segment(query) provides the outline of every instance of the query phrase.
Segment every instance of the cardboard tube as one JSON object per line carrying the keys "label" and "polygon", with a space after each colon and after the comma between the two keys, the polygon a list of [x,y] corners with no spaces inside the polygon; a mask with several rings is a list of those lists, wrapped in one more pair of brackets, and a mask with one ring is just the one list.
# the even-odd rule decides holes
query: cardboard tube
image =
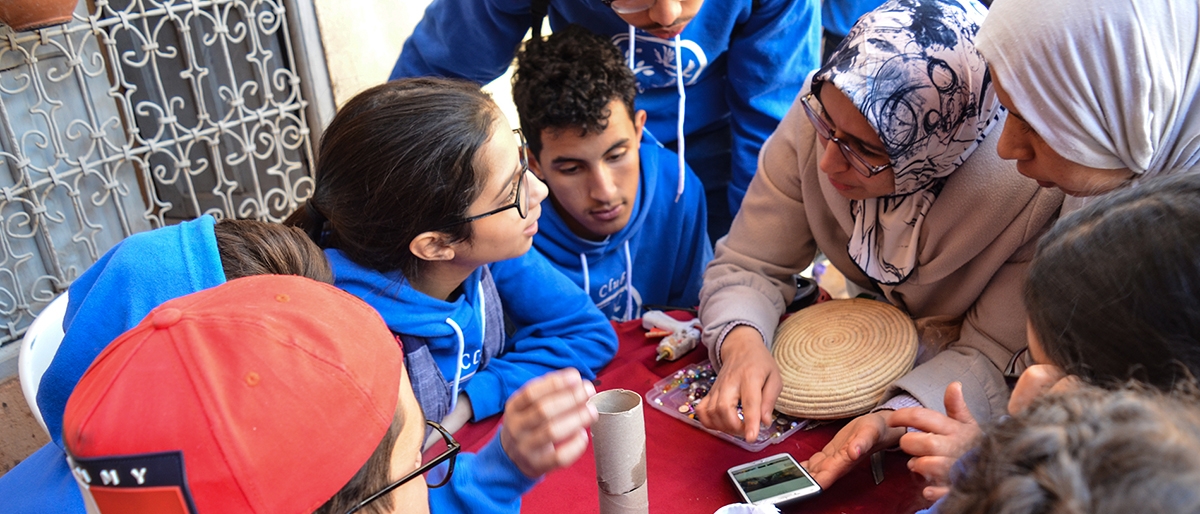
{"label": "cardboard tube", "polygon": [[647,513],[649,504],[647,488],[645,431],[641,396],[636,392],[620,389],[599,392],[588,401],[597,408],[600,417],[591,427],[600,496],[600,514],[622,514]]}

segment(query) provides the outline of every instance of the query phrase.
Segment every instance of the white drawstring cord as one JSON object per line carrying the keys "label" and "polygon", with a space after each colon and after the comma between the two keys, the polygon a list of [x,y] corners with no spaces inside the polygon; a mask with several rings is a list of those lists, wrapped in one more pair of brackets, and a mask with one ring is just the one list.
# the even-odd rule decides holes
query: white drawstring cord
{"label": "white drawstring cord", "polygon": [[685,142],[684,125],[686,106],[686,95],[683,78],[684,74],[681,55],[680,46],[681,40],[680,35],[677,34],[674,39],[675,49],[675,60],[677,83],[677,89],[679,97],[678,104],[677,133],[678,163],[679,177],[675,202],[679,201],[684,191],[685,179]]}
{"label": "white drawstring cord", "polygon": [[636,318],[633,312],[633,298],[632,275],[632,266],[628,240],[624,242],[626,270],[626,287],[625,287],[627,296],[626,309],[626,321],[632,320]]}
{"label": "white drawstring cord", "polygon": [[590,279],[587,259],[585,253],[580,253],[580,257],[583,274],[583,289],[590,299]]}
{"label": "white drawstring cord", "polygon": [[635,43],[636,39],[634,26],[630,24],[628,27],[629,47],[628,66],[635,74],[635,78],[636,80],[635,59]]}
{"label": "white drawstring cord", "polygon": [[444,321],[451,326],[458,339],[458,356],[455,363],[456,370],[450,405],[449,412],[453,412],[456,406],[459,389],[459,383],[461,379],[462,371],[462,355],[464,351],[465,341],[461,328],[453,319],[448,318]]}

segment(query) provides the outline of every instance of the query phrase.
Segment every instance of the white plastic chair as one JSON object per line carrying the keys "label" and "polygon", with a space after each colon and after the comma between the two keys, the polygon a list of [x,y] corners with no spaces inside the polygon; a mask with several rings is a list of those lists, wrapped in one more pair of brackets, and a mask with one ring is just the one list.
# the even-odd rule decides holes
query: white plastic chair
{"label": "white plastic chair", "polygon": [[52,361],[65,335],[62,326],[68,302],[68,294],[64,292],[47,305],[43,311],[32,322],[22,340],[19,353],[18,366],[19,379],[24,396],[36,420],[45,432],[49,432],[36,401],[38,388],[43,375]]}

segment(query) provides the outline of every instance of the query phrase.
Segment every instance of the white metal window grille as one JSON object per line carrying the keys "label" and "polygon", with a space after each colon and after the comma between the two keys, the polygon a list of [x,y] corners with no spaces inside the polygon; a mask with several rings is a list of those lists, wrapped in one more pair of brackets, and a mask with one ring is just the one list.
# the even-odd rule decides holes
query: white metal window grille
{"label": "white metal window grille", "polygon": [[0,24],[0,344],[19,338],[37,312],[118,241],[131,234],[207,214],[279,221],[310,195],[312,183],[308,169],[313,156],[309,127],[284,0],[98,0],[78,6],[72,23],[35,31],[16,32]]}

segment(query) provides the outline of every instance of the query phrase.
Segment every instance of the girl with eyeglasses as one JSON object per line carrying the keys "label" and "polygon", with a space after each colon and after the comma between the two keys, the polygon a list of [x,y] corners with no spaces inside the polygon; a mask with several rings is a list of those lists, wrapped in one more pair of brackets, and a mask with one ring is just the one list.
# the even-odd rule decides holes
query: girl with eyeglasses
{"label": "girl with eyeglasses", "polygon": [[914,370],[891,385],[876,410],[853,420],[805,464],[823,486],[830,485],[870,452],[895,445],[903,430],[886,425],[892,410],[902,406],[941,408],[943,392],[952,381],[962,382],[968,405],[981,420],[1003,415],[1008,397],[1005,375],[1021,371],[1012,357],[1025,346],[1021,285],[1038,236],[1052,224],[1063,197],[1013,173],[1013,166],[996,156],[996,140],[1006,116],[993,91],[986,64],[972,42],[986,10],[974,0],[891,0],[862,18],[823,68],[814,73],[760,154],[759,169],[728,237],[719,242],[704,279],[700,312],[710,356],[719,369],[716,384],[697,409],[704,425],[754,440],[770,415],[783,385],[770,349],[777,322],[796,290],[792,275],[806,268],[820,250],[851,281],[906,311],[916,322],[922,345]]}
{"label": "girl with eyeglasses", "polygon": [[614,330],[589,297],[531,247],[546,188],[529,170],[523,141],[490,98],[471,82],[424,78],[393,81],[365,91],[343,106],[323,135],[310,199],[285,222],[302,228],[324,249],[334,272],[335,284],[376,308],[405,348],[406,367],[425,417],[454,431],[466,422],[499,414],[508,398],[528,380],[558,369],[575,368],[587,380],[612,359],[618,345]]}

